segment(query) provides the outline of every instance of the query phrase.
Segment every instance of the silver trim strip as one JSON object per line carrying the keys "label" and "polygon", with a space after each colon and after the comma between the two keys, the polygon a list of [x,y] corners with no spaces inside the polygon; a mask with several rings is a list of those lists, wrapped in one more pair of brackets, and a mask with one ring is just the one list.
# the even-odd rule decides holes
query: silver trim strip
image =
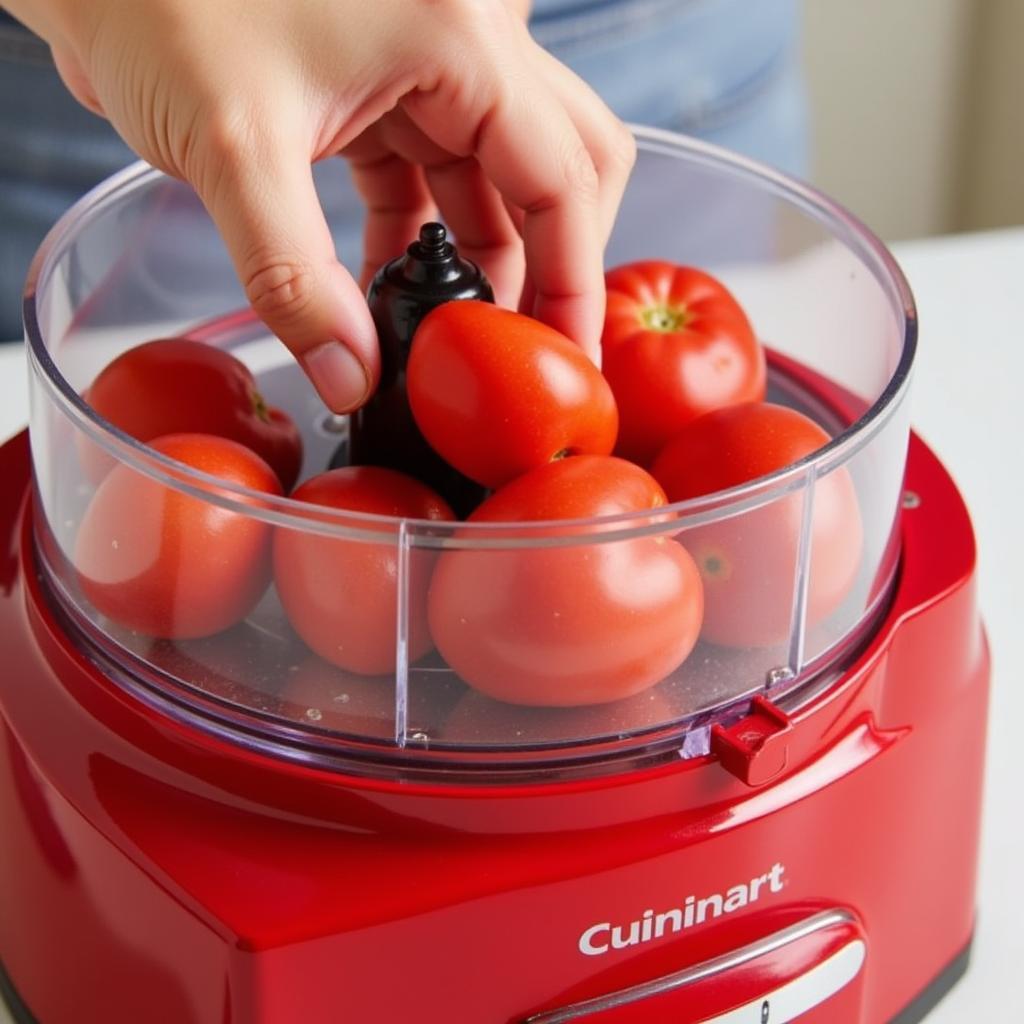
{"label": "silver trim strip", "polygon": [[852,914],[843,910],[831,910],[819,913],[801,922],[731,952],[662,977],[603,996],[579,1002],[557,1010],[543,1012],[525,1019],[523,1024],[563,1024],[684,987],[706,978],[738,967],[816,932],[839,925],[857,923]]}

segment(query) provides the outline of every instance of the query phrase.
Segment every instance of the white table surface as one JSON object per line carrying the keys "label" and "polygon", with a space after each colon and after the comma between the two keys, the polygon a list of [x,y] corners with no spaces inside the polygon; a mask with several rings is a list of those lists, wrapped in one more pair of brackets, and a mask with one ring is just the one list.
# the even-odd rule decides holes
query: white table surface
{"label": "white table surface", "polygon": [[[1024,583],[1024,546],[1021,523],[1024,511],[1024,234],[1024,228],[903,243],[893,247],[915,293],[920,313],[920,342],[912,396],[913,424],[949,467],[972,511],[980,548],[980,599],[990,637],[994,664],[977,927],[972,964],[965,978],[927,1018],[928,1024],[1024,1021],[1024,797],[1024,763],[1015,761],[1024,714],[1024,656],[1013,637],[1022,627],[1020,616]],[[0,439],[16,432],[27,420],[24,356],[18,345],[0,345]],[[10,1020],[0,1008],[0,1024]]]}

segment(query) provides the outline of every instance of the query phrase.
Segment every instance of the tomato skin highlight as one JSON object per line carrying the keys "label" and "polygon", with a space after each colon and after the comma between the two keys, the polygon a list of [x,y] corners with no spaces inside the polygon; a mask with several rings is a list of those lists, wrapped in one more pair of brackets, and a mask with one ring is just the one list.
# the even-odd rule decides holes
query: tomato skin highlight
{"label": "tomato skin highlight", "polygon": [[[381,674],[395,670],[398,603],[398,522],[384,519],[377,524],[353,521],[352,528],[380,532],[380,540],[331,537],[280,526],[274,536],[274,578],[278,594],[292,626],[310,648],[334,666],[364,675]],[[310,504],[310,521],[317,520],[316,505],[389,517],[450,521],[455,516],[442,498],[422,483],[395,470],[366,466],[352,466],[331,470],[305,481],[291,497]],[[433,648],[426,617],[426,593],[436,552],[412,546],[409,551],[409,614],[408,659],[413,662]]]}
{"label": "tomato skin highlight", "polygon": [[[179,433],[210,434],[232,439],[259,454],[274,469],[285,492],[290,491],[300,472],[303,448],[300,432],[286,412],[266,406],[250,370],[231,353],[208,344],[184,338],[163,338],[146,342],[122,353],[103,369],[89,387],[85,397],[94,410],[119,429],[145,444],[157,437]],[[98,482],[113,465],[108,455],[86,442],[80,446],[84,466],[91,479]]]}
{"label": "tomato skin highlight", "polygon": [[407,392],[416,424],[432,447],[458,471],[488,488],[497,488],[531,469],[567,454],[609,454],[614,446],[619,422],[614,398],[606,380],[580,348],[562,334],[532,318],[475,299],[446,303],[430,312],[415,333],[407,369]]}
{"label": "tomato skin highlight", "polygon": [[606,274],[607,304],[602,338],[603,372],[613,390],[621,419],[615,453],[647,467],[664,444],[689,421],[715,408],[764,399],[766,383],[765,354],[743,309],[722,283],[703,271],[660,261],[640,261],[613,269]]}
{"label": "tomato skin highlight", "polygon": [[[122,463],[105,476],[87,508],[78,532],[73,559],[82,591],[99,612],[120,625],[149,636],[171,639],[211,636],[241,621],[258,602],[270,582],[270,549],[272,529],[268,524],[175,490]],[[226,438],[197,434],[179,434],[151,440],[151,449],[201,471],[270,495],[281,495],[280,483],[271,468],[250,449]]]}
{"label": "tomato skin highlight", "polygon": [[[658,535],[602,542],[600,534],[617,526],[598,522],[588,526],[543,526],[539,539],[590,533],[594,543],[576,540],[569,546],[447,551],[437,561],[428,598],[429,624],[440,654],[464,681],[480,693],[511,704],[558,707],[608,703],[632,696],[660,682],[686,659],[698,638],[703,606],[699,574],[691,556],[668,536]],[[469,522],[524,522],[652,510],[651,524],[665,500],[660,488],[641,468],[611,456],[577,456],[539,467],[499,490],[471,515]]]}
{"label": "tomato skin highlight", "polygon": [[[802,491],[773,500],[769,505],[680,534],[679,539],[696,559],[704,582],[705,612],[702,639],[724,646],[769,647],[789,640],[805,497]],[[657,457],[651,470],[673,502],[717,492],[775,472],[817,451],[832,439],[822,428],[798,411],[768,403],[752,403],[711,412],[685,426]],[[853,588],[860,569],[864,542],[862,518],[852,479],[843,467],[816,481],[811,529],[810,568],[806,613],[808,626],[816,625],[835,612]]]}

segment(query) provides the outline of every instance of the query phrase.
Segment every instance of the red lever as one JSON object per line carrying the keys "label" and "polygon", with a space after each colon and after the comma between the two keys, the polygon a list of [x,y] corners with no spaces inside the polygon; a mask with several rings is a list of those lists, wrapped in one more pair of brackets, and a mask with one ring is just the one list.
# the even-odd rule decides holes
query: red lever
{"label": "red lever", "polygon": [[789,735],[793,727],[790,717],[765,697],[755,696],[752,701],[749,713],[729,727],[714,725],[711,731],[711,752],[718,757],[724,768],[750,786],[763,785],[781,774],[788,765]]}

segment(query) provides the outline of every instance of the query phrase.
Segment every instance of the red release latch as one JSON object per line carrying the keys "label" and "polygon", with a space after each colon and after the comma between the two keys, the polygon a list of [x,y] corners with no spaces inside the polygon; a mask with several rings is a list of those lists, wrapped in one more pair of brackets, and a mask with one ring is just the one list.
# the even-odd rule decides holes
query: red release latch
{"label": "red release latch", "polygon": [[788,765],[789,735],[793,727],[790,717],[765,697],[757,696],[752,699],[750,713],[727,728],[716,724],[711,729],[711,751],[726,769],[749,786],[758,786],[769,782],[783,772]]}

